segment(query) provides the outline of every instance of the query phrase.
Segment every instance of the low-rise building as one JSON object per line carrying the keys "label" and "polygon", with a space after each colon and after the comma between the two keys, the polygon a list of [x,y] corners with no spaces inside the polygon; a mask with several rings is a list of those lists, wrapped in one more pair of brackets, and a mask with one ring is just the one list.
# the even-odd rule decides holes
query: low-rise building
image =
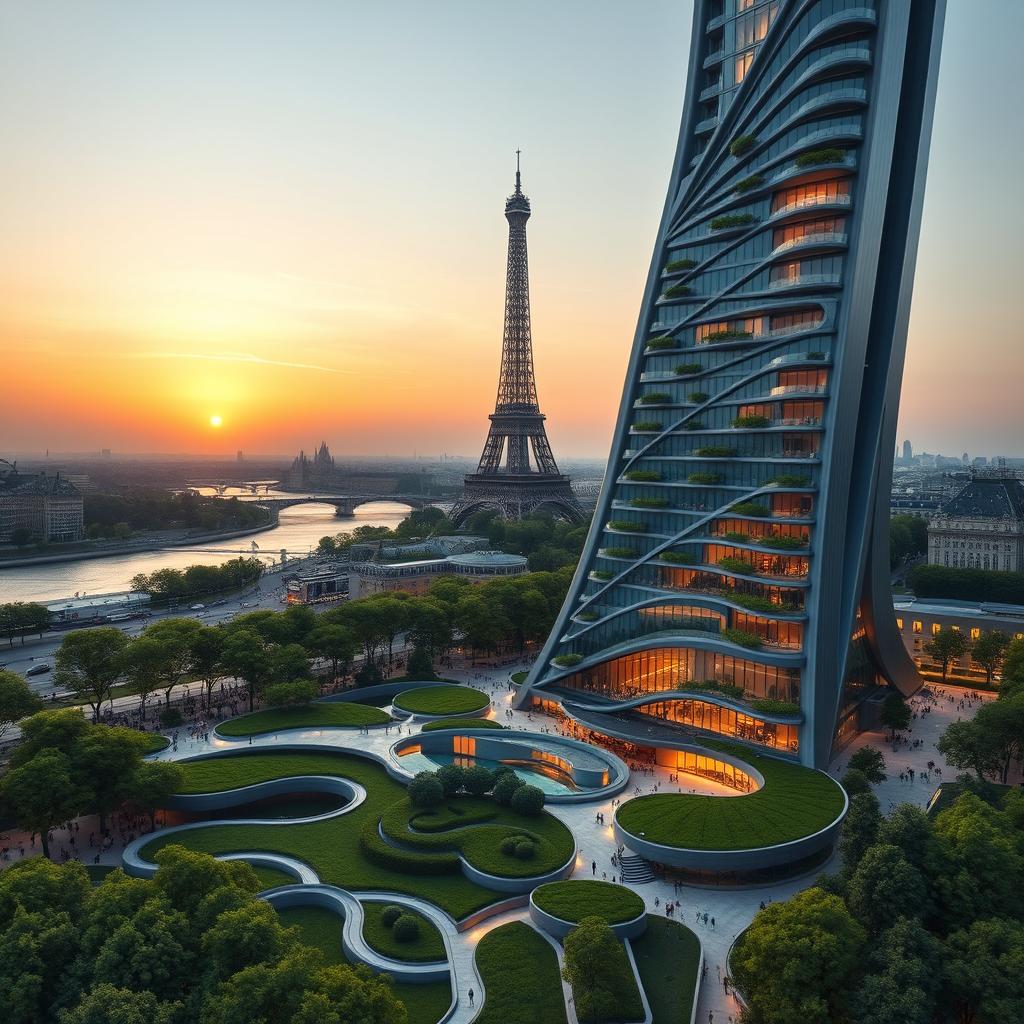
{"label": "low-rise building", "polygon": [[993,571],[1024,571],[1024,484],[1008,469],[976,471],[969,482],[950,500],[943,504],[929,522],[928,564],[959,568],[974,568]]}
{"label": "low-rise building", "polygon": [[70,598],[46,604],[46,608],[50,612],[52,625],[58,627],[73,624],[83,624],[101,621],[111,621],[115,622],[141,615],[147,611],[152,600],[148,593],[137,591],[129,591]]}
{"label": "low-rise building", "polygon": [[287,581],[286,602],[290,604],[334,604],[347,599],[350,594],[350,579],[351,565],[335,565],[322,566],[299,574]]}
{"label": "low-rise building", "polygon": [[59,473],[51,476],[45,473],[25,474],[14,468],[0,476],[0,543],[11,543],[22,538],[26,540],[59,543],[81,540],[84,532],[83,494]]}
{"label": "low-rise building", "polygon": [[446,557],[395,563],[361,562],[353,566],[353,596],[362,597],[380,593],[399,591],[414,594],[425,594],[434,580],[443,575],[459,575],[467,577],[473,582],[481,582],[500,577],[519,576],[527,571],[527,557],[492,551],[475,551]]}

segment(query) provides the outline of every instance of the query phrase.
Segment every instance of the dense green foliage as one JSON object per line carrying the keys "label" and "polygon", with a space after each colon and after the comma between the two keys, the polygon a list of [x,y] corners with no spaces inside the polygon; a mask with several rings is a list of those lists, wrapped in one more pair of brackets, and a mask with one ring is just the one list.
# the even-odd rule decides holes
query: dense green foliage
{"label": "dense green foliage", "polygon": [[791,841],[816,833],[836,820],[843,810],[844,796],[839,786],[824,773],[751,753],[729,744],[709,741],[708,746],[734,754],[757,770],[765,778],[765,785],[759,790],[742,796],[726,798],[686,794],[654,794],[625,801],[618,809],[617,818],[620,825],[634,835],[643,832],[647,841],[686,849],[729,850],[754,848]]}
{"label": "dense green foliage", "polygon": [[[415,962],[436,962],[446,959],[446,952],[442,935],[431,921],[416,912],[406,908],[401,908],[399,915],[389,922],[384,912],[389,907],[386,903],[368,902],[363,904],[364,914],[363,937],[367,944],[378,953],[393,959]],[[417,929],[414,939],[403,941],[400,937],[402,929],[400,923],[403,918],[410,918]]]}
{"label": "dense green foliage", "polygon": [[177,493],[155,489],[134,488],[128,493],[102,493],[86,492],[83,496],[83,514],[86,536],[92,538],[125,538],[136,532],[178,529],[210,531],[245,529],[266,524],[268,517],[266,510],[253,503],[240,501],[234,497],[226,499],[200,496],[190,493]]}
{"label": "dense green foliage", "polygon": [[154,606],[161,606],[173,601],[178,601],[240,589],[253,584],[261,575],[264,564],[256,557],[239,557],[218,565],[200,564],[189,566],[183,570],[164,568],[149,574],[139,574],[131,579],[131,589],[151,594]]}
{"label": "dense green foliage", "polygon": [[94,888],[83,866],[73,861],[59,867],[38,857],[13,865],[0,875],[0,991],[4,991],[4,1020],[10,1024],[38,1024],[60,1020],[62,1024],[247,1024],[261,1020],[292,1024],[401,1024],[405,1016],[385,980],[366,969],[326,963],[322,954],[299,943],[297,933],[286,930],[271,907],[254,896],[260,884],[251,868],[240,862],[220,862],[171,846],[160,855],[160,868],[152,880],[131,878],[116,870]]}
{"label": "dense green foliage", "polygon": [[720,230],[733,227],[745,226],[755,222],[756,218],[753,214],[747,213],[738,213],[736,214],[728,214],[715,217],[710,222],[710,226],[712,230]]}
{"label": "dense green foliage", "polygon": [[577,923],[586,917],[597,916],[611,924],[633,920],[644,913],[644,902],[636,893],[624,886],[594,879],[575,879],[544,884],[533,891],[531,898],[540,909],[562,920]]}
{"label": "dense green foliage", "polygon": [[286,729],[303,728],[352,728],[385,724],[392,719],[385,713],[377,708],[355,703],[335,702],[316,702],[300,706],[273,708],[229,720],[218,726],[217,730],[221,735],[234,737],[238,736],[259,735]]}
{"label": "dense green foliage", "polygon": [[908,582],[916,596],[990,602],[1024,604],[1024,572],[1013,572],[966,568],[953,568],[937,565],[920,565],[913,568],[908,576]]}
{"label": "dense green foliage", "polygon": [[438,715],[461,715],[481,710],[489,705],[490,699],[485,693],[472,687],[460,685],[441,685],[412,689],[402,692],[395,698],[393,703],[396,708],[415,714]]}
{"label": "dense green foliage", "polygon": [[501,730],[507,728],[498,722],[487,718],[476,719],[472,718],[467,719],[455,718],[427,722],[422,725],[421,732],[444,730],[496,729]]}
{"label": "dense green foliage", "polygon": [[736,137],[730,144],[729,149],[732,156],[739,157],[743,155],[747,152],[756,144],[757,140],[756,136],[749,134],[745,134]]}
{"label": "dense green foliage", "polygon": [[27,682],[21,675],[0,668],[0,738],[15,723],[40,709],[42,705],[40,698],[33,692]]}
{"label": "dense green foliage", "polygon": [[701,952],[699,939],[689,928],[676,921],[649,914],[645,933],[630,941],[640,978],[652,1012],[652,1024],[689,1024],[697,991]]}
{"label": "dense green foliage", "polygon": [[475,960],[486,990],[486,1002],[475,1024],[566,1024],[566,1015],[557,957],[551,945],[529,925],[517,921],[492,930],[482,938],[476,949]]}
{"label": "dense green foliage", "polygon": [[0,638],[7,639],[9,645],[13,645],[14,638],[19,636],[24,644],[24,636],[41,635],[48,629],[50,621],[50,612],[44,605],[28,602],[11,602],[9,603],[0,603]]}
{"label": "dense green foliage", "polygon": [[927,553],[927,539],[928,533],[927,520],[922,517],[913,515],[897,515],[890,518],[889,528],[890,564],[893,569],[907,560],[922,556]]}
{"label": "dense green foliage", "polygon": [[564,940],[564,961],[563,976],[572,986],[575,1010],[581,1024],[643,1020],[643,1005],[634,974],[623,946],[616,938],[610,927],[602,917],[592,916],[583,918]]}

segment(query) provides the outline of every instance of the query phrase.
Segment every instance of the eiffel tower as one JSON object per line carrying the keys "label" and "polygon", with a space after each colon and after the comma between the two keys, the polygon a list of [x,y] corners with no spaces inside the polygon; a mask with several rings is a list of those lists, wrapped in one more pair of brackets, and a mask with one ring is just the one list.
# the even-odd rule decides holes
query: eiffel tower
{"label": "eiffel tower", "polygon": [[450,515],[458,526],[474,512],[493,507],[506,519],[518,519],[540,509],[571,521],[582,521],[586,514],[573,493],[569,478],[559,472],[548,439],[538,402],[532,353],[526,225],[531,213],[529,199],[522,191],[518,149],[514,193],[506,199],[505,214],[509,224],[509,237],[502,355],[495,411],[489,417],[491,425],[476,472],[465,476],[463,496]]}

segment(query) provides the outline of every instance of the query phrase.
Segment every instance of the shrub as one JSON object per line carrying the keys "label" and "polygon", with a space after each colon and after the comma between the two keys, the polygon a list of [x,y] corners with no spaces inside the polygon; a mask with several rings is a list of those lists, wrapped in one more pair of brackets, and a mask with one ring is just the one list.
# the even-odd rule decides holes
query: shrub
{"label": "shrub", "polygon": [[742,558],[730,556],[723,556],[717,560],[717,565],[722,568],[729,571],[749,574],[753,574],[755,570],[750,562]]}
{"label": "shrub", "polygon": [[749,213],[731,214],[721,215],[710,220],[710,228],[713,230],[719,230],[750,225],[756,221],[755,215]]}
{"label": "shrub", "polygon": [[756,502],[740,502],[732,506],[731,512],[741,516],[762,518],[767,517],[770,513],[767,507]]}
{"label": "shrub", "polygon": [[643,523],[621,520],[612,520],[607,523],[607,528],[613,530],[621,532],[630,532],[637,533],[646,531]]}
{"label": "shrub", "polygon": [[685,363],[677,365],[674,369],[674,373],[680,376],[686,376],[695,375],[701,372],[702,368],[701,363]]}
{"label": "shrub", "polygon": [[545,794],[539,787],[526,784],[513,791],[510,805],[512,810],[518,814],[534,816],[540,814],[543,809],[545,801]]}
{"label": "shrub", "polygon": [[526,784],[515,772],[510,771],[497,780],[493,788],[492,794],[495,801],[502,806],[510,806],[514,792]]}
{"label": "shrub", "polygon": [[745,544],[751,542],[751,538],[749,534],[737,531],[730,531],[722,535],[725,540],[736,543],[741,543]]}
{"label": "shrub", "polygon": [[624,475],[626,479],[636,482],[655,482],[662,480],[662,474],[656,471],[640,470],[631,470]]}
{"label": "shrub", "polygon": [[282,682],[267,687],[264,694],[266,702],[270,707],[289,707],[309,704],[317,695],[318,689],[314,682],[297,680],[292,682]]}
{"label": "shrub", "polygon": [[634,549],[625,547],[607,547],[602,549],[602,553],[608,557],[614,558],[629,559],[635,557],[636,553]]}
{"label": "shrub", "polygon": [[688,475],[687,479],[689,483],[696,484],[711,485],[721,483],[723,479],[723,474],[704,472],[696,472]]}
{"label": "shrub", "polygon": [[851,798],[862,793],[868,793],[872,792],[871,784],[864,772],[856,768],[849,768],[840,780],[841,784],[846,791],[849,798]]}
{"label": "shrub", "polygon": [[669,393],[663,392],[652,392],[641,395],[639,401],[643,404],[658,404],[670,402],[672,397]]}
{"label": "shrub", "polygon": [[446,797],[455,795],[464,787],[465,779],[464,770],[461,766],[454,764],[449,764],[443,766],[436,771],[435,776],[441,784]]}
{"label": "shrub", "polygon": [[773,535],[757,538],[757,543],[762,546],[778,550],[801,550],[807,548],[807,542],[801,537],[786,535]]}
{"label": "shrub", "polygon": [[763,174],[753,174],[736,182],[733,189],[737,193],[742,194],[752,190],[762,185],[765,181]]}
{"label": "shrub", "polygon": [[753,337],[753,332],[743,330],[723,329],[721,330],[713,331],[706,334],[700,339],[701,343],[706,343],[731,340],[745,340]]}
{"label": "shrub", "polygon": [[730,447],[716,446],[703,446],[695,449],[694,454],[699,457],[716,458],[726,458],[733,457],[737,454],[736,449]]}
{"label": "shrub", "polygon": [[655,509],[668,507],[669,503],[667,499],[655,498],[635,498],[630,500],[630,504],[635,507]]}
{"label": "shrub", "polygon": [[590,610],[584,610],[576,613],[576,618],[583,621],[589,622],[596,621],[599,617],[597,612]]}
{"label": "shrub", "polygon": [[571,667],[580,663],[583,659],[582,655],[577,653],[568,653],[556,656],[553,660],[555,664],[564,667]]}
{"label": "shrub", "polygon": [[695,562],[695,557],[692,553],[673,551],[666,551],[661,553],[658,557],[663,561],[675,564],[691,564]]}
{"label": "shrub", "polygon": [[846,152],[840,148],[828,147],[807,152],[800,155],[794,160],[796,167],[806,167],[829,163],[835,163],[842,162],[845,158]]}
{"label": "shrub", "polygon": [[688,396],[689,401],[696,403],[703,403],[709,398],[709,394],[701,391],[690,392]]}
{"label": "shrub", "polygon": [[758,635],[748,631],[734,628],[728,628],[722,631],[723,638],[739,646],[749,649],[759,649],[762,645],[762,640]]}
{"label": "shrub", "polygon": [[735,157],[739,157],[746,153],[756,144],[757,140],[756,136],[749,134],[745,134],[739,136],[731,142],[729,149],[731,154]]}
{"label": "shrub", "polygon": [[765,482],[772,483],[785,487],[805,487],[810,485],[810,478],[804,475],[780,474]]}
{"label": "shrub", "polygon": [[510,856],[515,856],[516,850],[519,840],[519,838],[515,836],[506,836],[501,842],[500,849],[503,854]]}
{"label": "shrub", "polygon": [[767,416],[756,414],[737,416],[732,421],[732,427],[739,429],[762,429],[768,427],[772,421]]}
{"label": "shrub", "polygon": [[779,606],[768,599],[755,595],[741,593],[730,590],[723,590],[719,593],[724,598],[751,611],[773,612],[779,610]]}
{"label": "shrub", "polygon": [[639,421],[632,424],[631,429],[635,432],[658,432],[662,430],[662,424],[657,421]]}
{"label": "shrub", "polygon": [[607,570],[593,570],[591,574],[595,579],[602,581],[607,581],[613,579],[613,573]]}
{"label": "shrub", "polygon": [[420,924],[418,919],[414,916],[410,914],[403,914],[394,923],[392,929],[392,935],[397,942],[406,943],[411,943],[417,940],[420,934]]}
{"label": "shrub", "polygon": [[444,788],[442,783],[434,772],[419,772],[408,786],[409,799],[414,806],[421,808],[433,808],[438,806],[443,802],[445,794]]}
{"label": "shrub", "polygon": [[[529,860],[535,858],[537,851],[537,847],[535,843],[527,838],[520,838],[515,844],[514,854],[517,859],[522,860]],[[519,791],[512,797],[514,803]],[[525,786],[521,788],[533,788]]]}
{"label": "shrub", "polygon": [[1017,604],[1024,603],[1024,572],[1004,571],[964,568],[954,568],[937,565],[920,565],[911,570],[907,581],[918,597],[958,598],[966,600],[986,601]]}
{"label": "shrub", "polygon": [[380,917],[381,922],[386,928],[391,928],[399,918],[403,916],[404,912],[403,908],[397,905],[388,905],[382,911]]}
{"label": "shrub", "polygon": [[691,258],[681,258],[670,261],[666,264],[664,269],[668,273],[673,273],[685,271],[693,268],[697,266],[697,261]]}
{"label": "shrub", "polygon": [[670,349],[678,347],[679,344],[678,339],[667,336],[662,336],[647,341],[646,346],[648,349],[655,350]]}
{"label": "shrub", "polygon": [[682,284],[677,284],[666,289],[662,296],[663,299],[670,299],[688,296],[693,293],[693,289],[690,285]]}
{"label": "shrub", "polygon": [[479,764],[463,769],[464,775],[464,789],[473,796],[482,796],[491,790],[495,780],[492,772]]}
{"label": "shrub", "polygon": [[686,690],[703,691],[717,693],[735,700],[744,700],[745,690],[740,686],[711,679],[707,680],[687,682],[682,688]]}
{"label": "shrub", "polygon": [[766,715],[787,716],[794,716],[799,715],[801,710],[799,704],[792,702],[769,698],[759,698],[747,702],[754,710]]}

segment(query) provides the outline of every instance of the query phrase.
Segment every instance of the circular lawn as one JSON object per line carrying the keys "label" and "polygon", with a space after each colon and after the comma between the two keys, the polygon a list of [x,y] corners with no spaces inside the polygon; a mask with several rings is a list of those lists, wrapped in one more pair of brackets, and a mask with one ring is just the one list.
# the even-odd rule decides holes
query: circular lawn
{"label": "circular lawn", "polygon": [[394,707],[408,713],[433,716],[465,715],[480,711],[489,706],[490,702],[488,695],[472,687],[456,685],[442,685],[418,688],[405,691],[397,695],[392,703]]}
{"label": "circular lawn", "polygon": [[379,708],[360,704],[335,702],[329,703],[314,702],[306,705],[290,707],[270,708],[228,720],[216,727],[216,732],[222,736],[231,738],[260,735],[288,729],[305,728],[352,728],[381,725],[391,721],[390,716]]}
{"label": "circular lawn", "polygon": [[624,886],[597,880],[579,879],[554,882],[541,885],[533,891],[531,899],[539,909],[560,920],[576,923],[589,916],[600,916],[611,925],[632,920],[645,913],[645,904],[637,894]]}

